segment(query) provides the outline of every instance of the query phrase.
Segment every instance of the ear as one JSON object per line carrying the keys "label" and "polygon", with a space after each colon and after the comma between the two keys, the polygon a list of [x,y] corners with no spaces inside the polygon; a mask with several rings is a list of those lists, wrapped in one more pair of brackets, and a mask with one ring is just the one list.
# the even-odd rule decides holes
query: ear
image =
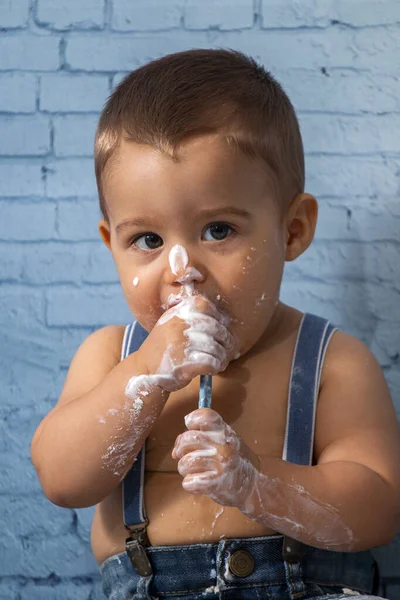
{"label": "ear", "polygon": [[104,243],[108,248],[109,249],[111,249],[110,240],[111,235],[110,230],[110,225],[104,218],[99,221],[98,227],[100,234],[101,237]]}
{"label": "ear", "polygon": [[310,194],[303,193],[295,197],[288,209],[286,221],[287,235],[286,239],[287,243],[285,258],[286,261],[293,261],[305,251],[311,243],[313,239],[317,222],[318,210],[318,205],[316,199]]}

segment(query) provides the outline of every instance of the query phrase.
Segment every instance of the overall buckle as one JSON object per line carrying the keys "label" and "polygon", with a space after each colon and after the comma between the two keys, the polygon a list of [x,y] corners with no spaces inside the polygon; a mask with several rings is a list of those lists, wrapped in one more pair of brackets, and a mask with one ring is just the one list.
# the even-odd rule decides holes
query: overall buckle
{"label": "overall buckle", "polygon": [[147,533],[148,520],[146,520],[145,524],[141,524],[137,526],[131,526],[127,527],[130,535],[126,540],[125,545],[126,551],[133,566],[139,575],[144,577],[152,575],[152,567],[145,549],[146,547],[150,546],[150,544]]}

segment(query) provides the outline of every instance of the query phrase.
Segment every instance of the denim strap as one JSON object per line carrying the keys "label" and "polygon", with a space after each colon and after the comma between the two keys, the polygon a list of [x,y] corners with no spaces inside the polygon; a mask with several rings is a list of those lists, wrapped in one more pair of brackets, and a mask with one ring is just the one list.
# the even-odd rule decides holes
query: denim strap
{"label": "denim strap", "polygon": [[[335,328],[327,321],[317,316],[306,313],[303,317],[300,325],[293,359],[289,387],[286,428],[283,455],[283,459],[296,464],[311,465],[313,452],[315,419],[322,367],[327,347]],[[306,587],[303,570],[303,559],[308,547],[288,536],[284,536],[282,552],[290,600],[298,600],[306,595]]]}
{"label": "denim strap", "polygon": [[[324,358],[329,341],[335,329],[328,321],[320,317],[306,313],[303,317],[299,330],[293,359],[289,390],[287,420],[283,455],[283,459],[298,464],[311,465],[314,434],[315,414],[322,367]],[[130,470],[123,481],[123,506],[124,522],[126,526],[138,525],[146,522],[146,514],[143,500],[144,478],[144,445]],[[139,348],[148,334],[137,321],[127,326],[124,336],[121,359],[125,358]]]}
{"label": "denim strap", "polygon": [[[137,456],[137,457],[132,467],[125,477],[122,483],[123,505],[123,517],[125,526],[127,527],[146,523],[146,512],[143,499],[144,497],[144,491],[145,443]],[[125,331],[122,348],[121,359],[122,360],[140,348],[141,345],[146,338],[148,334],[136,320],[135,322],[127,326]]]}
{"label": "denim strap", "polygon": [[318,316],[306,313],[303,317],[299,330],[293,360],[289,388],[287,417],[283,456],[283,460],[302,465],[311,465],[314,439],[315,416],[322,368],[328,344],[335,329],[328,321]]}

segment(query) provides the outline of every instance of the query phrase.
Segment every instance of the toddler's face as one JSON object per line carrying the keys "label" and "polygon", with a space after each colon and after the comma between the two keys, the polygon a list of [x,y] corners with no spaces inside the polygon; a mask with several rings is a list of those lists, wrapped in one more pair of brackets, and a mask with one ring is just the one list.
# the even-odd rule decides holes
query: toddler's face
{"label": "toddler's face", "polygon": [[100,228],[103,238],[111,248],[126,299],[133,314],[146,329],[150,330],[164,312],[181,298],[192,293],[204,295],[232,320],[229,328],[238,340],[241,353],[247,352],[262,336],[275,313],[284,264],[286,236],[282,211],[274,197],[271,183],[259,164],[246,158],[238,149],[228,145],[224,139],[216,135],[194,137],[180,146],[177,162],[148,146],[124,141],[104,173],[104,193],[108,210],[109,224],[101,220]]}

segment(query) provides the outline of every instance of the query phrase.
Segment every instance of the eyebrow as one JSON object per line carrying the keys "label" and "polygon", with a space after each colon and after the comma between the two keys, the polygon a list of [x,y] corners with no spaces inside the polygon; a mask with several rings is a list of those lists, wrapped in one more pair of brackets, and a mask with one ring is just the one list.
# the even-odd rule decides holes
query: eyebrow
{"label": "eyebrow", "polygon": [[[229,207],[223,207],[199,211],[197,217],[208,218],[214,218],[220,215],[234,215],[248,220],[251,216],[249,212],[240,208],[227,206]],[[121,221],[116,227],[116,233],[118,234],[122,232],[122,231],[131,227],[146,228],[153,226],[154,228],[154,223],[151,218],[132,218]]]}

